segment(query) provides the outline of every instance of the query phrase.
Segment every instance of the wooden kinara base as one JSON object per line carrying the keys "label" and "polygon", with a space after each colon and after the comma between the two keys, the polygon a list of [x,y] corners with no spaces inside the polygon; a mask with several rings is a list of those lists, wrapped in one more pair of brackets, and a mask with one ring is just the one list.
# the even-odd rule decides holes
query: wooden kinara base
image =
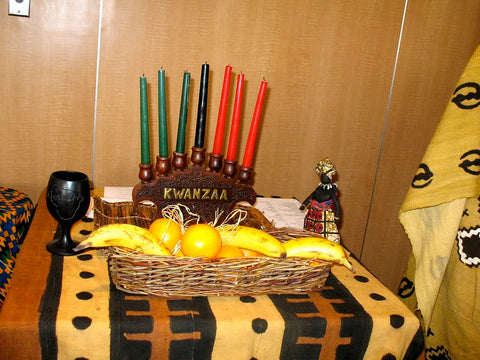
{"label": "wooden kinara base", "polygon": [[210,154],[208,170],[204,165],[205,159],[205,149],[192,147],[192,164],[188,167],[185,153],[179,154],[174,152],[173,159],[170,165],[170,158],[158,157],[156,164],[157,176],[153,176],[152,164],[140,164],[139,178],[141,182],[135,185],[132,194],[135,210],[142,201],[152,201],[157,209],[155,219],[161,217],[161,210],[168,205],[181,204],[187,207],[191,212],[199,215],[202,222],[213,222],[218,215],[217,221],[222,221],[233,209],[236,203],[245,201],[253,205],[256,200],[256,194],[250,183],[252,176],[252,168],[239,167],[237,176],[237,161],[227,161],[222,165],[223,160],[221,155]]}

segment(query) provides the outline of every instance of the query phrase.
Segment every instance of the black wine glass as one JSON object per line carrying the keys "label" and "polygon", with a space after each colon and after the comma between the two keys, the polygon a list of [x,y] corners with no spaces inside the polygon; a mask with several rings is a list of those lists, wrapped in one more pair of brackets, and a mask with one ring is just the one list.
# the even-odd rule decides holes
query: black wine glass
{"label": "black wine glass", "polygon": [[73,251],[77,244],[72,240],[70,232],[73,224],[82,218],[88,210],[90,202],[90,189],[88,176],[84,173],[73,171],[56,171],[51,174],[49,180],[47,188],[46,199],[47,207],[51,215],[59,222],[60,228],[60,233],[55,235],[54,239],[47,244],[47,250],[54,254],[63,255],[73,255],[77,253]]}

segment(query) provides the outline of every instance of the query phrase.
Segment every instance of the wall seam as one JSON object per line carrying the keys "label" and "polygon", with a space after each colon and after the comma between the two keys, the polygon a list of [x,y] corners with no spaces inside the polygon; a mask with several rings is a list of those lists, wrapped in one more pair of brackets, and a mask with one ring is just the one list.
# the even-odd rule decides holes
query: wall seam
{"label": "wall seam", "polygon": [[382,133],[375,172],[374,180],[372,186],[372,188],[366,221],[362,240],[362,244],[359,256],[360,260],[362,260],[367,234],[373,202],[375,191],[378,175],[382,154],[386,132],[390,108],[393,90],[395,81],[396,73],[402,40],[406,15],[407,12],[408,0],[405,0],[403,14],[402,19],[397,46],[394,65],[393,69],[389,94]]}
{"label": "wall seam", "polygon": [[93,130],[92,149],[91,170],[91,174],[90,178],[91,182],[91,186],[94,187],[94,181],[95,159],[96,139],[97,117],[98,94],[99,80],[100,51],[101,47],[101,35],[103,12],[103,0],[100,0],[99,7],[98,35],[97,38],[97,50],[96,69],[95,90],[94,109]]}

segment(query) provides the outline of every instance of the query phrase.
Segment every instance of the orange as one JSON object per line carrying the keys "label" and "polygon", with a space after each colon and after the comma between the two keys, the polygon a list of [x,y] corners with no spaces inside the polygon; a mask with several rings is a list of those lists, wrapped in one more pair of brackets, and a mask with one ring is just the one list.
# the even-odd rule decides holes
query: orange
{"label": "orange", "polygon": [[180,240],[182,236],[182,231],[181,227],[178,223],[171,219],[165,218],[160,218],[153,221],[149,228],[149,231],[156,235],[167,248],[171,251],[173,251],[176,245]]}
{"label": "orange", "polygon": [[202,257],[213,258],[218,254],[222,246],[222,242],[220,234],[214,226],[207,224],[194,224],[187,228],[181,239],[181,250],[184,256],[193,257]]}
{"label": "orange", "polygon": [[223,245],[220,251],[216,256],[218,258],[226,258],[241,257],[245,257],[245,256],[242,250],[235,246],[229,245]]}
{"label": "orange", "polygon": [[242,249],[242,251],[246,257],[265,257],[265,255],[261,253],[251,250],[246,249]]}

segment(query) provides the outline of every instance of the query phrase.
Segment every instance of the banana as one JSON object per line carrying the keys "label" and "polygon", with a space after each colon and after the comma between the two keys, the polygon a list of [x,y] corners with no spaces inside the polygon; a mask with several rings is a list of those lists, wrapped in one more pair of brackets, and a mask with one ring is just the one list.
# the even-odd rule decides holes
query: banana
{"label": "banana", "polygon": [[271,257],[277,257],[284,258],[286,255],[283,245],[278,239],[264,231],[253,227],[239,225],[233,228],[226,227],[218,229],[221,235],[223,245],[228,244],[243,249],[251,250]]}
{"label": "banana", "polygon": [[287,257],[300,257],[317,259],[340,264],[345,266],[352,271],[354,271],[352,264],[349,262],[348,257],[343,247],[339,244],[321,237],[302,237],[291,239],[283,243]]}
{"label": "banana", "polygon": [[153,233],[141,227],[130,224],[110,224],[99,228],[90,234],[88,238],[75,247],[75,251],[80,251],[87,248],[91,248],[115,246],[124,247],[129,249],[147,254],[169,256],[173,254],[163,245]]}

